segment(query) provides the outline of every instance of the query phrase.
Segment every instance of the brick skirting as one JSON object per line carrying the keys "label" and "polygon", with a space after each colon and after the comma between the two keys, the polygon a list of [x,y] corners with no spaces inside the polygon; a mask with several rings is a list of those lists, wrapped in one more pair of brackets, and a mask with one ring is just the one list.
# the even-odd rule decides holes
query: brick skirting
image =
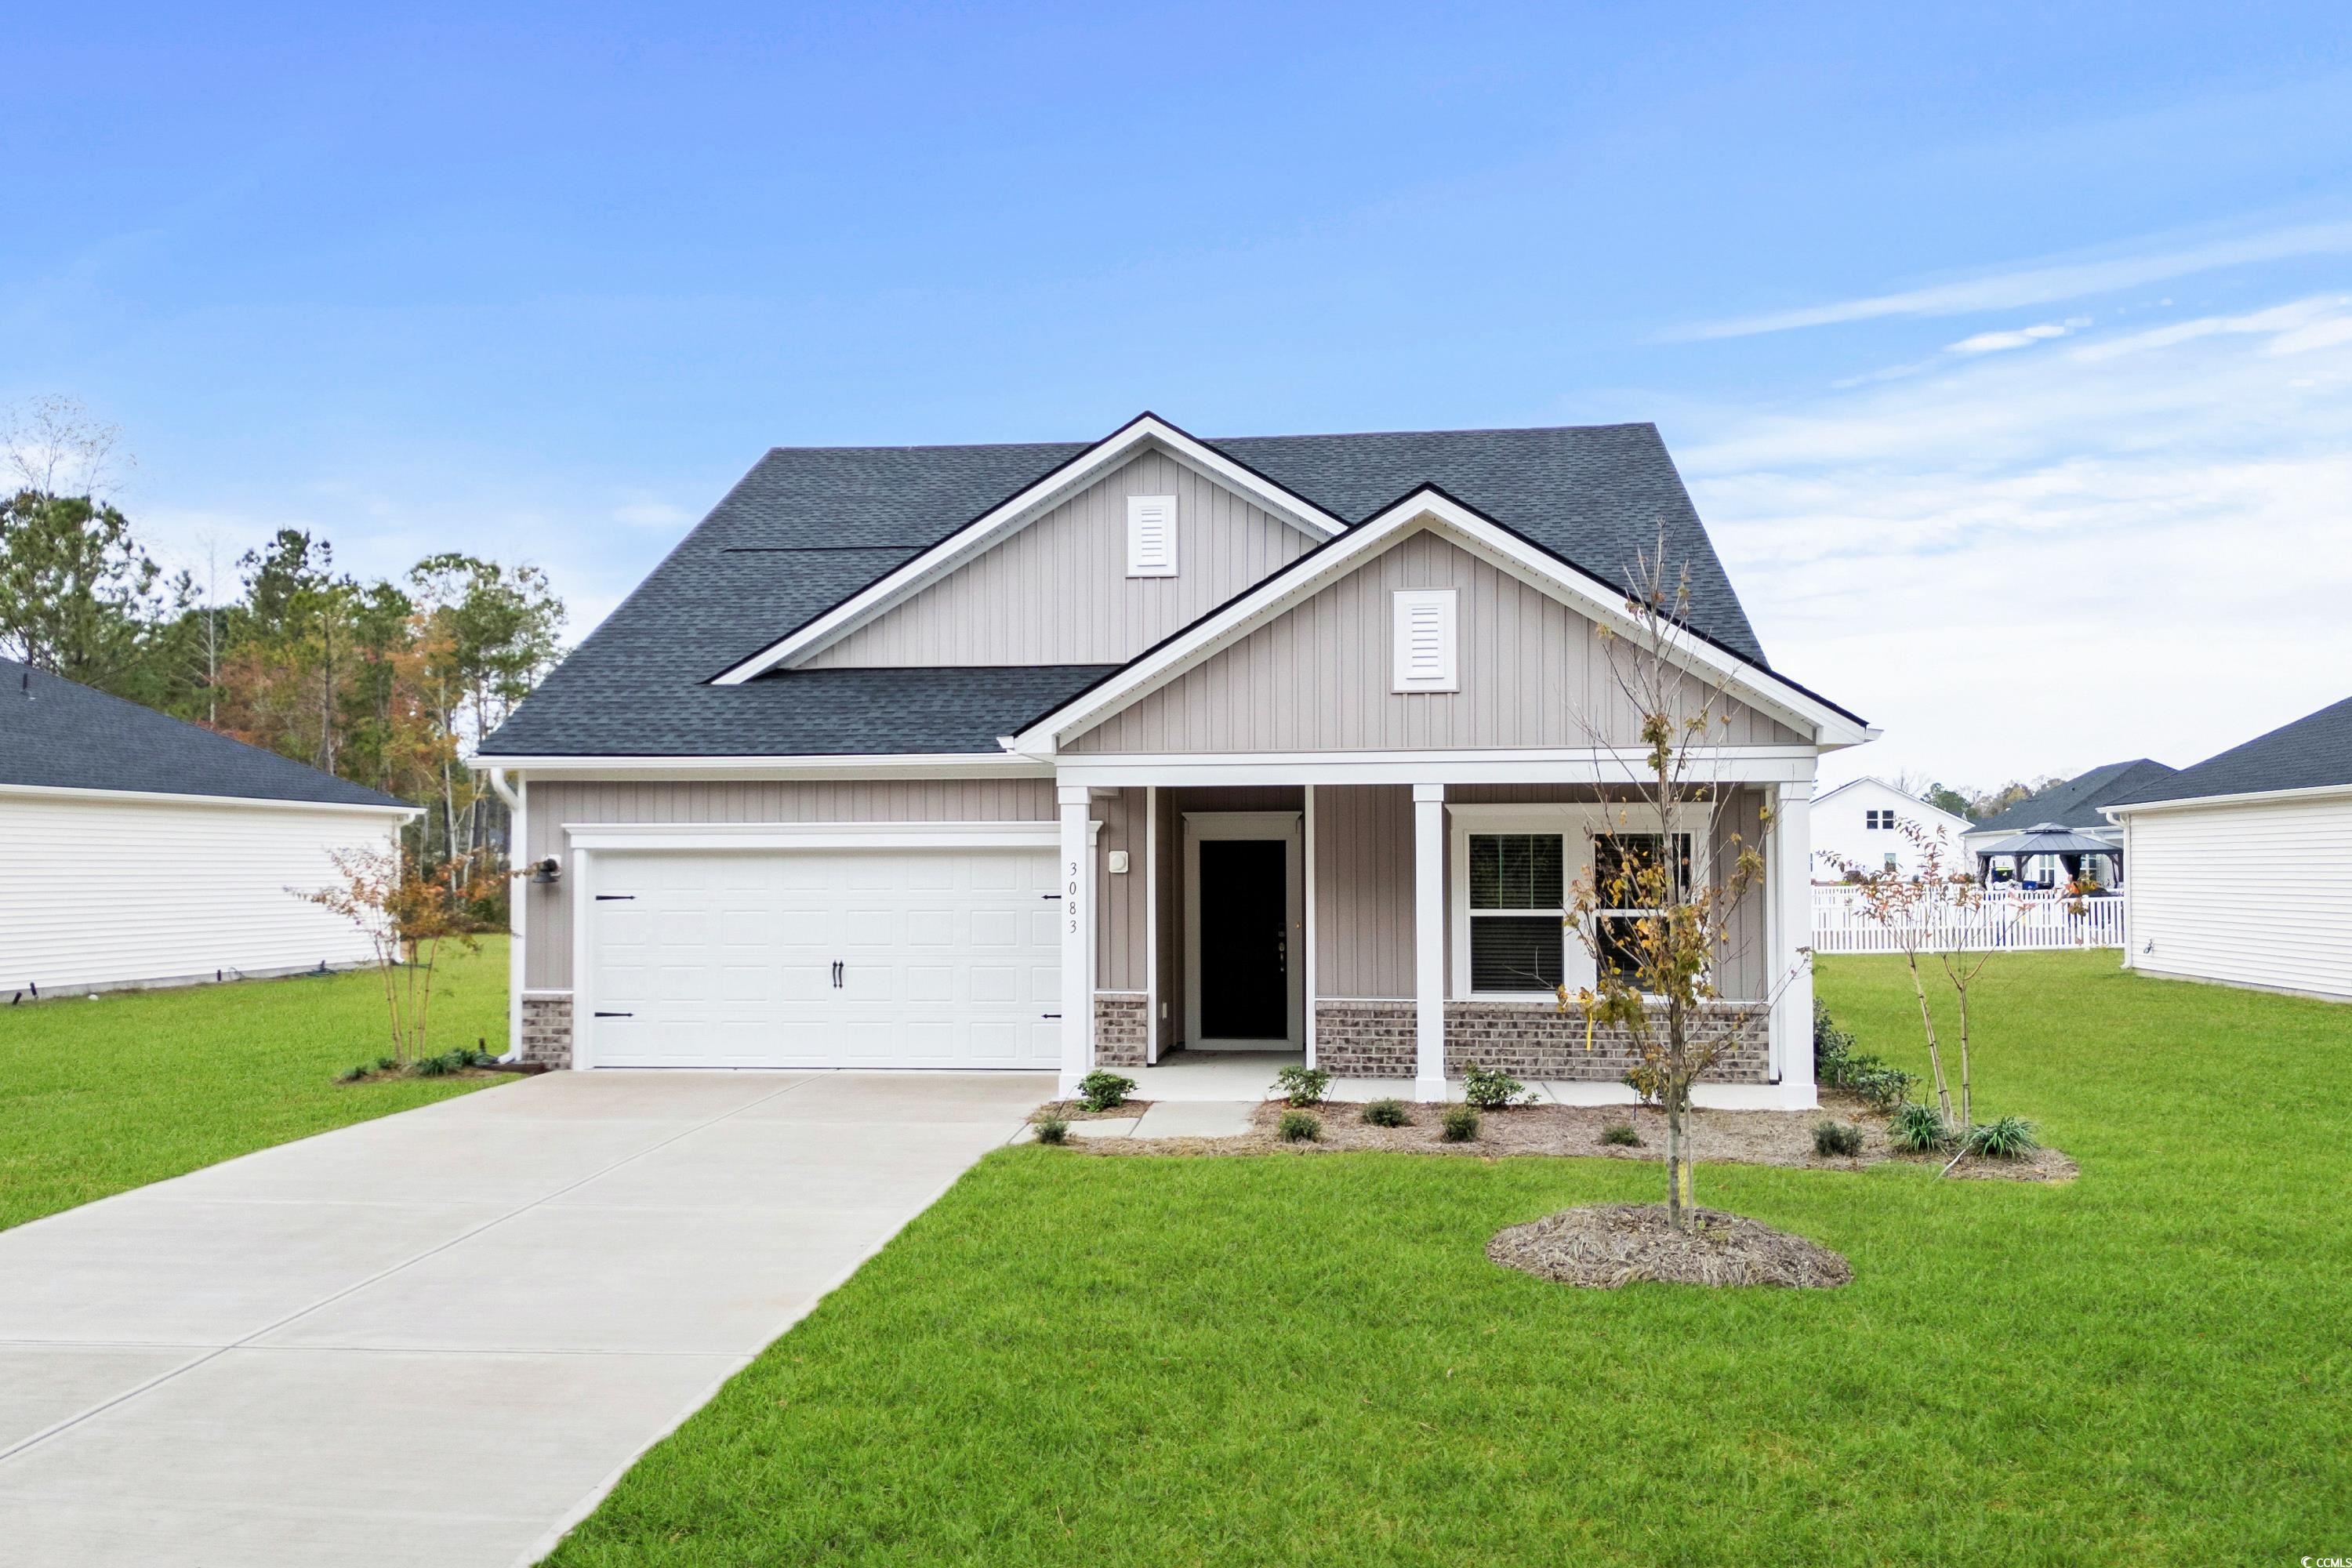
{"label": "brick skirting", "polygon": [[1411,1000],[1323,1000],[1316,1004],[1317,1066],[1337,1077],[1412,1078],[1416,1072],[1416,1013]]}
{"label": "brick skirting", "polygon": [[1095,1061],[1100,1067],[1141,1067],[1147,1064],[1147,997],[1144,994],[1097,994],[1094,999]]}
{"label": "brick skirting", "polygon": [[[1580,1012],[1561,1012],[1550,1003],[1473,1001],[1446,1003],[1446,1074],[1457,1078],[1471,1062],[1525,1079],[1619,1082],[1635,1060],[1630,1037],[1622,1028],[1596,1027],[1588,1051],[1584,1021]],[[1412,1078],[1416,1071],[1415,1006],[1411,1001],[1326,1001],[1317,1004],[1317,1064],[1341,1077]],[[1733,1004],[1724,1010],[1758,1020],[1747,1037],[1708,1073],[1709,1082],[1759,1083],[1769,1081],[1769,1055],[1760,1004]]]}
{"label": "brick skirting", "polygon": [[525,996],[521,1002],[521,1060],[558,1068],[570,1068],[572,1057],[572,1002],[569,996]]}

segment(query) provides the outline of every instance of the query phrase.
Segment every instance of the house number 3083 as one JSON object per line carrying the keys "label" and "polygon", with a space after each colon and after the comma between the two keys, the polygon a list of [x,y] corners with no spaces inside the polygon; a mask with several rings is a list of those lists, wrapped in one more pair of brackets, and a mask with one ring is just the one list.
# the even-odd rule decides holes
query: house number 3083
{"label": "house number 3083", "polygon": [[1068,931],[1075,934],[1078,929],[1078,883],[1077,879],[1078,865],[1075,860],[1069,863],[1069,879],[1067,892],[1067,910],[1070,917]]}

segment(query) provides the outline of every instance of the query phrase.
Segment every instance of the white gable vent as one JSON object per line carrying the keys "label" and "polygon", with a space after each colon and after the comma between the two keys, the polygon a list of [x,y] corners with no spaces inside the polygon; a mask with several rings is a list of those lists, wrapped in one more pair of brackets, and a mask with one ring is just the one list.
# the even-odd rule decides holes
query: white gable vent
{"label": "white gable vent", "polygon": [[1178,574],[1176,548],[1177,500],[1174,495],[1128,497],[1128,561],[1127,574],[1130,577],[1173,577]]}
{"label": "white gable vent", "polygon": [[1393,594],[1393,689],[1399,692],[1451,692],[1458,689],[1457,631],[1457,591],[1453,589],[1399,590]]}

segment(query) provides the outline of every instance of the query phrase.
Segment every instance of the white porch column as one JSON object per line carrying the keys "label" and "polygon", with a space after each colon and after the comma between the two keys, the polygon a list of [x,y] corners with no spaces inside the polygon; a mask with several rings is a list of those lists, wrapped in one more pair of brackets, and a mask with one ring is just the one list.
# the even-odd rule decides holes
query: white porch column
{"label": "white porch column", "polygon": [[1442,784],[1414,785],[1415,849],[1414,855],[1416,1012],[1416,1098],[1426,1102],[1445,1099],[1444,852],[1445,788]]}
{"label": "white porch column", "polygon": [[1095,901],[1093,857],[1089,845],[1090,791],[1084,785],[1057,787],[1060,826],[1061,879],[1064,882],[1061,973],[1061,1062],[1058,1093],[1065,1099],[1076,1094],[1079,1081],[1092,1068],[1093,1023],[1091,944]]}
{"label": "white porch column", "polygon": [[1810,811],[1814,784],[1807,781],[1778,784],[1770,847],[1767,863],[1767,884],[1774,907],[1770,925],[1773,940],[1771,982],[1781,989],[1772,1028],[1781,1104],[1793,1108],[1810,1108],[1817,1103],[1811,1032],[1813,982],[1809,950],[1811,940],[1811,847]]}

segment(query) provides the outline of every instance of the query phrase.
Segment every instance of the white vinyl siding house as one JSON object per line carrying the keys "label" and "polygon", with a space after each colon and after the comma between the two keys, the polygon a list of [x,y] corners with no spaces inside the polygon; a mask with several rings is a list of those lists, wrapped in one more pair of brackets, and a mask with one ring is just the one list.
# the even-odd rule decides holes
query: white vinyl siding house
{"label": "white vinyl siding house", "polygon": [[301,896],[337,882],[337,852],[392,848],[414,809],[380,793],[41,670],[0,659],[0,997],[29,999],[114,988],[187,984],[355,965],[373,957],[367,933]]}
{"label": "white vinyl siding house", "polygon": [[2105,809],[2121,834],[2128,873],[2124,887],[2126,966],[2140,972],[2352,1000],[2352,699],[2347,699],[2146,786]]}
{"label": "white vinyl siding house", "polygon": [[50,994],[264,975],[367,963],[373,955],[366,937],[352,922],[295,896],[289,889],[323,888],[334,879],[333,851],[393,842],[398,821],[383,813],[238,800],[126,795],[121,792],[37,792],[0,789],[0,865],[7,868],[0,896],[0,992]]}
{"label": "white vinyl siding house", "polygon": [[2135,869],[2125,887],[2128,966],[2147,972],[2352,999],[2352,791],[2315,798],[2193,805],[2128,812],[2126,854]]}
{"label": "white vinyl siding house", "polygon": [[1929,805],[1874,778],[1865,776],[1826,792],[1813,802],[1814,881],[1832,882],[1842,879],[1843,865],[1872,872],[1891,868],[1908,879],[1923,873],[1926,851],[1905,828],[1911,824],[1932,841],[1940,834],[1942,866],[1947,874],[1973,869],[1962,838],[1975,827],[1969,820]]}

